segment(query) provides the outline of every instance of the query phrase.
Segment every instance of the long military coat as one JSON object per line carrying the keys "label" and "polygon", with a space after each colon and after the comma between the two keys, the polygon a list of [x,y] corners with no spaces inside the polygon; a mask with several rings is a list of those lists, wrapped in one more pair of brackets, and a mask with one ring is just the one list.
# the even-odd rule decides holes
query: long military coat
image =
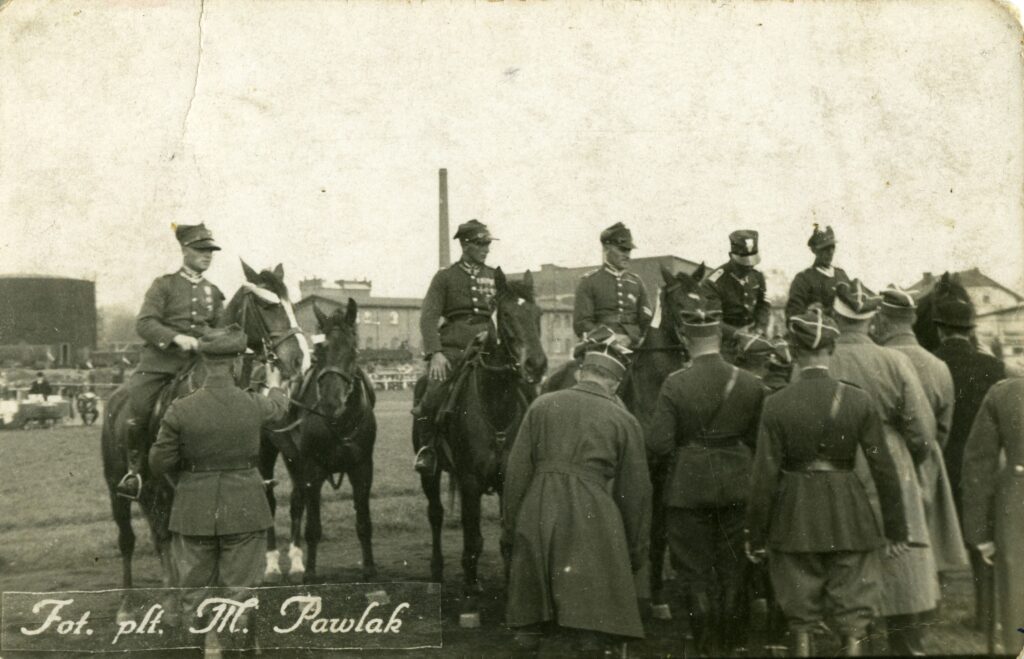
{"label": "long military coat", "polygon": [[[831,362],[831,372],[835,378],[853,383],[864,390],[873,398],[883,424],[883,431],[899,477],[911,549],[898,558],[881,557],[883,572],[881,614],[886,616],[918,613],[934,609],[940,597],[937,569],[924,504],[924,499],[914,462],[924,462],[935,450],[935,418],[913,366],[908,357],[895,350],[878,346],[864,333],[845,331],[838,340]],[[879,516],[879,498],[862,453],[858,453],[856,469]]]}
{"label": "long military coat", "polygon": [[956,570],[966,568],[968,559],[963,543],[960,523],[955,504],[952,485],[948,475],[942,450],[946,443],[951,426],[954,408],[954,392],[952,378],[945,363],[920,346],[914,334],[909,331],[887,337],[882,345],[899,351],[907,356],[913,365],[936,420],[936,441],[929,444],[929,455],[917,468],[933,550],[939,571]]}
{"label": "long military coat", "polygon": [[280,390],[272,390],[268,397],[238,389],[228,376],[210,375],[198,390],[172,402],[163,418],[158,436],[149,453],[149,464],[155,478],[163,478],[165,474],[179,473],[169,525],[171,531],[190,536],[216,536],[251,532],[267,528],[272,522],[261,476],[255,466],[259,453],[260,429],[263,424],[281,417],[287,412],[288,400]]}
{"label": "long military coat", "polygon": [[[996,546],[996,579],[1005,653],[1016,655],[1021,649],[1024,636],[1016,630],[1024,625],[1024,528],[1024,430],[1024,377],[996,383],[988,392],[975,419],[965,449],[963,471],[964,530],[967,542],[973,545],[994,541]],[[1000,452],[1005,452],[1005,465],[1000,466]]]}
{"label": "long military coat", "polygon": [[505,542],[513,542],[506,614],[509,626],[523,626],[545,621],[555,621],[561,626],[633,637],[644,637],[633,576],[647,559],[651,515],[651,488],[641,426],[617,399],[604,393],[597,385],[584,381],[569,389],[540,396],[527,411],[510,454],[505,479],[503,521]]}

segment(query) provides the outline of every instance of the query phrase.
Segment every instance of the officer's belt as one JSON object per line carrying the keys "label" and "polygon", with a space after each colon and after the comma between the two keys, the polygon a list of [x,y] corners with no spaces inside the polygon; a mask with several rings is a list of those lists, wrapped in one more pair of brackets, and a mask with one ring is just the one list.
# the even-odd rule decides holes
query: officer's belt
{"label": "officer's belt", "polygon": [[712,449],[715,448],[725,448],[734,446],[740,443],[743,435],[738,433],[709,433],[702,435],[698,434],[693,440],[684,445],[689,446],[694,446]]}
{"label": "officer's belt", "polygon": [[469,320],[473,324],[482,323],[490,319],[490,314],[476,313],[476,312],[467,311],[465,312],[456,312],[446,316],[445,317],[446,322],[452,322],[464,320]]}
{"label": "officer's belt", "polygon": [[191,472],[239,471],[258,467],[258,458],[248,458],[250,459],[240,461],[221,463],[195,463],[187,461],[185,463],[184,470]]}
{"label": "officer's belt", "polygon": [[535,468],[535,473],[554,473],[575,476],[594,483],[602,487],[606,486],[608,479],[602,471],[567,461],[555,460],[546,460],[537,464]]}
{"label": "officer's belt", "polygon": [[854,469],[854,459],[829,459],[819,458],[814,460],[785,462],[782,470],[792,472],[848,472]]}

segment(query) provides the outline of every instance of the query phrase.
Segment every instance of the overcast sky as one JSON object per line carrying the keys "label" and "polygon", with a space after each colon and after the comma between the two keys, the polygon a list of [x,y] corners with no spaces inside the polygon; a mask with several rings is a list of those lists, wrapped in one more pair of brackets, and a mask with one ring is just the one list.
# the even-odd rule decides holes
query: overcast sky
{"label": "overcast sky", "polygon": [[204,221],[224,247],[208,276],[229,295],[241,281],[240,256],[259,269],[282,261],[294,288],[300,276],[373,279],[376,294],[422,296],[437,265],[437,169],[449,170],[452,224],[479,217],[503,240],[493,245],[491,262],[513,272],[546,263],[580,265],[599,261],[599,230],[619,220],[632,227],[640,256],[669,254],[716,264],[726,259],[728,231],[750,227],[762,233],[763,268],[795,273],[811,260],[805,244],[813,221],[834,225],[841,239],[836,262],[874,286],[913,282],[922,272],[977,267],[1013,288],[1024,289],[1024,230],[1022,198],[1024,142],[1020,28],[1012,15],[988,0],[586,3],[399,3],[225,0],[112,2],[13,0],[0,13],[0,270],[96,278],[99,303],[138,306],[149,282],[181,261],[169,224]]}

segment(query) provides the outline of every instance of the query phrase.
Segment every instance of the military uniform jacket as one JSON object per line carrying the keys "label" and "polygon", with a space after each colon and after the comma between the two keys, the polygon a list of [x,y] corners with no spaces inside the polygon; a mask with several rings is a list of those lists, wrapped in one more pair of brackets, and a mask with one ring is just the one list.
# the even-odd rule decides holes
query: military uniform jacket
{"label": "military uniform jacket", "polygon": [[935,355],[947,364],[952,378],[954,393],[954,408],[949,438],[944,448],[945,462],[955,494],[959,500],[964,449],[972,424],[986,394],[993,385],[1005,377],[1005,369],[1002,363],[994,357],[977,351],[966,339],[953,338],[946,341],[935,351]]}
{"label": "military uniform jacket", "polygon": [[[996,547],[996,581],[998,585],[1004,647],[1010,653],[1021,646],[1021,634],[1016,630],[1024,620],[1024,563],[1019,559],[1024,553],[1024,517],[1020,514],[1024,506],[1024,378],[1015,378],[997,383],[989,389],[974,421],[965,449],[962,485],[965,539],[971,546],[994,540]],[[1001,464],[1000,453],[1005,454],[1005,464]]]}
{"label": "military uniform jacket", "polygon": [[461,353],[478,333],[488,328],[491,312],[491,302],[495,294],[495,269],[485,265],[475,267],[461,260],[449,267],[439,271],[434,275],[423,302],[420,319],[420,326],[424,352],[428,355],[439,351]]}
{"label": "military uniform jacket", "polygon": [[650,480],[640,425],[619,400],[591,382],[582,381],[570,389],[542,395],[527,410],[511,450],[505,475],[502,518],[505,542],[512,545],[506,616],[507,625],[520,626],[552,620],[562,626],[643,638],[643,626],[637,604],[633,573],[647,561],[652,509]]}
{"label": "military uniform jacket", "polygon": [[804,313],[809,306],[814,303],[820,303],[825,310],[831,310],[834,300],[837,283],[851,281],[842,268],[834,267],[831,274],[814,266],[804,270],[796,275],[791,284],[785,311],[785,316],[787,320],[793,316]]}
{"label": "military uniform jacket", "polygon": [[272,522],[261,476],[256,468],[259,451],[261,425],[283,417],[289,403],[281,391],[273,389],[268,397],[238,389],[228,376],[210,375],[200,390],[172,402],[163,418],[157,439],[149,452],[149,464],[155,478],[179,472],[169,524],[170,530],[183,535],[212,536],[251,532],[267,528]]}
{"label": "military uniform jacket", "polygon": [[[663,382],[646,442],[649,451],[659,456],[676,451],[670,479],[665,485],[665,505],[686,508],[707,508],[746,503],[759,418],[765,394],[764,386],[752,374],[727,364],[717,353],[697,357],[690,368],[673,373]],[[736,380],[728,397],[723,404],[726,387],[735,374]]]}
{"label": "military uniform jacket", "polygon": [[765,331],[768,325],[771,306],[766,297],[766,284],[762,272],[752,269],[741,277],[738,273],[738,266],[730,261],[709,274],[702,283],[710,299],[718,299],[721,305],[723,323],[738,328],[753,325],[757,330]]}
{"label": "military uniform jacket", "polygon": [[626,271],[617,274],[605,265],[581,278],[575,294],[573,328],[578,337],[603,324],[617,333],[630,336],[635,343],[651,323],[653,313],[643,281],[634,272]]}
{"label": "military uniform jacket", "polygon": [[883,436],[881,422],[870,396],[855,386],[844,383],[835,419],[829,429],[829,420],[840,383],[831,377],[826,369],[809,369],[802,372],[798,381],[768,397],[761,418],[747,517],[751,544],[754,548],[768,547],[785,552],[871,551],[883,545],[869,500],[854,471],[802,471],[799,466],[814,460],[826,460],[837,465],[852,464],[859,446],[866,457],[880,498],[886,537],[894,543],[906,540],[907,530],[896,468]]}
{"label": "military uniform jacket", "polygon": [[138,370],[142,372],[175,373],[189,361],[190,355],[177,348],[172,342],[176,335],[182,334],[199,338],[207,329],[221,325],[225,297],[218,288],[202,277],[193,281],[185,277],[184,271],[180,271],[156,278],[146,293],[142,307],[136,319],[136,331],[145,342],[141,354]]}

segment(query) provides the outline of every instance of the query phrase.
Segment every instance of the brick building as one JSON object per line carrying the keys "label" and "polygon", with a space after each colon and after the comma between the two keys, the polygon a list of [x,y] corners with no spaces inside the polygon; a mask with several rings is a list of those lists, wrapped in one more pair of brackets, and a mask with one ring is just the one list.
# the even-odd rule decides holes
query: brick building
{"label": "brick building", "polygon": [[345,308],[350,297],[358,304],[358,317],[360,349],[381,350],[407,349],[417,358],[421,352],[419,322],[422,299],[416,298],[375,297],[372,294],[372,282],[365,280],[339,280],[330,285],[320,278],[311,278],[300,281],[300,300],[295,306],[297,320],[302,330],[311,335],[317,333],[317,324],[313,308],[314,302],[323,313],[331,314],[338,308]]}

